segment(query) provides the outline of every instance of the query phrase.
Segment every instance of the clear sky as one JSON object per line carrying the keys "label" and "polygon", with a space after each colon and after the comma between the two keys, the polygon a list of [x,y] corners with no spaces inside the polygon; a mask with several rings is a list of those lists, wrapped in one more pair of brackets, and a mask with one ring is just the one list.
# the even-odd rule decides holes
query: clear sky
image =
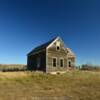
{"label": "clear sky", "polygon": [[73,50],[76,55],[77,59],[77,64],[90,63],[96,64],[100,64],[100,0],[0,0],[0,63],[5,64],[25,64],[27,63],[26,54],[32,49],[38,45],[47,41],[58,35],[64,40],[65,44]]}

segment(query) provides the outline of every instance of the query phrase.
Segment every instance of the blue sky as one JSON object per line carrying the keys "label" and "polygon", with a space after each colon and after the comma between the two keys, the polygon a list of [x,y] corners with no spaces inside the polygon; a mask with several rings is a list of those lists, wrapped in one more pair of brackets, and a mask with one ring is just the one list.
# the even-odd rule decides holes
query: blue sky
{"label": "blue sky", "polygon": [[73,50],[76,55],[77,59],[77,64],[90,63],[96,64],[100,64],[100,5],[100,1],[98,0],[0,0],[0,63],[5,64],[25,64],[27,63],[26,54],[32,49],[38,45],[47,41],[58,35],[64,40],[65,44]]}

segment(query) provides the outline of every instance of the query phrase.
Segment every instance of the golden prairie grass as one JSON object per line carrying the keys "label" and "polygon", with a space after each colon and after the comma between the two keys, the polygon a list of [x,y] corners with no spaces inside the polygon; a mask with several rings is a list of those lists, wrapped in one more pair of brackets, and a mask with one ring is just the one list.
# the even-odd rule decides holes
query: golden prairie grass
{"label": "golden prairie grass", "polygon": [[28,75],[24,72],[0,72],[0,79],[3,78],[1,79],[12,78],[12,79],[17,78],[26,77]]}
{"label": "golden prairie grass", "polygon": [[[34,100],[34,97],[39,97],[40,99],[38,100],[41,100],[41,98],[46,97],[46,100],[52,97],[51,99],[49,100],[55,100],[54,98],[53,97],[58,97],[56,100],[90,100],[100,100],[100,72],[82,71],[70,71],[64,74],[54,75],[42,73],[30,72],[0,72],[0,100],[8,100],[9,97],[9,100]],[[62,99],[61,98],[62,96]],[[64,97],[66,98],[63,98]]]}

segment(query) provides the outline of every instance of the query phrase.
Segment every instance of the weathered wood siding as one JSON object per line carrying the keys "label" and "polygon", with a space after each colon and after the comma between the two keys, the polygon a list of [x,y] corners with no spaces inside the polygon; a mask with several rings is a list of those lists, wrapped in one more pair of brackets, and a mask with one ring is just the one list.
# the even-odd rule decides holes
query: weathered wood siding
{"label": "weathered wood siding", "polygon": [[[75,57],[68,57],[68,63],[70,61],[71,62],[71,66],[70,67],[75,67]],[[69,67],[69,65],[67,66]]]}
{"label": "weathered wood siding", "polygon": [[[43,51],[38,53],[30,56],[28,56],[27,64],[28,66],[28,70],[35,70],[46,71],[46,51],[45,50]],[[38,58],[40,58],[40,67],[38,69],[37,66],[38,62],[37,61]]]}
{"label": "weathered wood siding", "polygon": [[[65,48],[63,43],[60,39],[58,40],[53,44],[52,43],[52,47],[51,45],[47,50],[46,55],[47,60],[46,58],[46,70],[47,72],[58,71],[65,71],[67,68],[67,51],[66,53]],[[57,66],[55,67],[53,67],[52,62],[53,58],[57,57],[55,58],[57,58]],[[59,52],[56,48],[56,42],[59,41],[60,43],[60,49]],[[60,65],[60,59],[64,59],[64,65],[62,68]]]}

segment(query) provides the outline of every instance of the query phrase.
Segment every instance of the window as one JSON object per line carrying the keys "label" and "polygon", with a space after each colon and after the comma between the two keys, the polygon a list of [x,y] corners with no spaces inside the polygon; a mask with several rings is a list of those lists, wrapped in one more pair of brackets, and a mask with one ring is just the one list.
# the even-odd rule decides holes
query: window
{"label": "window", "polygon": [[53,67],[56,67],[57,65],[57,59],[55,58],[53,58]]}
{"label": "window", "polygon": [[56,43],[56,50],[59,51],[60,49],[60,42],[58,40]]}
{"label": "window", "polygon": [[71,67],[71,61],[69,61],[69,67]]}
{"label": "window", "polygon": [[64,59],[60,59],[60,67],[63,67],[64,65]]}
{"label": "window", "polygon": [[58,45],[56,49],[59,51],[60,49],[60,47]]}

